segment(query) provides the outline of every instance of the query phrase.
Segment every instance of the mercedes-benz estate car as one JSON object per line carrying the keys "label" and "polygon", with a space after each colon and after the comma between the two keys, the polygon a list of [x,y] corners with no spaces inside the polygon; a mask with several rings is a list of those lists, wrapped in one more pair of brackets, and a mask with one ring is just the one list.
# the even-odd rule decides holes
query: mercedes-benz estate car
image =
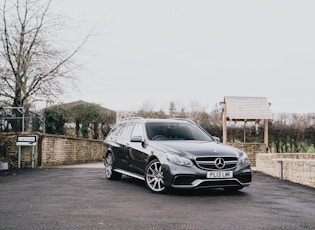
{"label": "mercedes-benz estate car", "polygon": [[217,188],[222,188],[226,190],[239,190],[246,186],[250,185],[252,178],[250,162],[246,153],[236,148],[219,143],[217,138],[213,137],[201,127],[190,120],[178,119],[156,119],[130,118],[119,122],[115,125],[105,139],[104,144],[105,150],[104,155],[105,173],[108,180],[119,180],[122,175],[130,176],[144,181],[147,188],[151,191],[157,193],[162,193],[173,188],[178,189]]}

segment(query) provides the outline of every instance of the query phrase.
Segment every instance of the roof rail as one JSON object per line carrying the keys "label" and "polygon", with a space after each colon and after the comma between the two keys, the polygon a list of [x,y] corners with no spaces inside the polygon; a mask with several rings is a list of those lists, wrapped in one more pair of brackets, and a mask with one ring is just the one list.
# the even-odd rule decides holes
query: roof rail
{"label": "roof rail", "polygon": [[145,121],[146,120],[142,117],[129,117],[121,119],[121,121],[134,120],[141,120]]}
{"label": "roof rail", "polygon": [[196,123],[190,119],[186,118],[173,118],[171,119],[180,120],[187,121],[191,123],[195,123],[194,124]]}

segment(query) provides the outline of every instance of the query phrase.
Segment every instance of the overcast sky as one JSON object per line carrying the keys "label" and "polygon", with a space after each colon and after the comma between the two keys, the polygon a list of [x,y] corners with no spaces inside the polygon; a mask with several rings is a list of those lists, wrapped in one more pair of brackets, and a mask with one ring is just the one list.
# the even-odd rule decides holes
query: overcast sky
{"label": "overcast sky", "polygon": [[150,103],[156,109],[167,108],[171,100],[188,108],[192,101],[196,101],[210,111],[227,96],[244,96],[267,97],[273,113],[315,113],[314,77],[315,71],[315,0],[294,1],[286,0],[255,1],[191,0],[78,0],[57,0],[54,4],[54,10],[65,15],[80,24],[71,36],[80,39],[94,26],[93,35],[87,43],[83,52],[77,56],[77,60],[86,63],[84,68],[77,72],[80,82],[81,93],[74,93],[65,98],[65,102],[80,100],[96,103],[113,110],[138,110],[146,103]]}

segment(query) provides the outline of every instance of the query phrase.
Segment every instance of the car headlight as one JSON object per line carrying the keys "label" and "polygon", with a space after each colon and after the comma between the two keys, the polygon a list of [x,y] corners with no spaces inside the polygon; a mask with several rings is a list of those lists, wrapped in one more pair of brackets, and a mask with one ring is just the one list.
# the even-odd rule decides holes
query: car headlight
{"label": "car headlight", "polygon": [[249,159],[246,153],[241,154],[243,155],[238,159],[238,165],[242,165],[250,163]]}
{"label": "car headlight", "polygon": [[169,162],[170,160],[170,162],[178,165],[187,166],[193,166],[193,165],[192,161],[187,158],[178,156],[177,154],[171,153],[167,153],[166,157]]}

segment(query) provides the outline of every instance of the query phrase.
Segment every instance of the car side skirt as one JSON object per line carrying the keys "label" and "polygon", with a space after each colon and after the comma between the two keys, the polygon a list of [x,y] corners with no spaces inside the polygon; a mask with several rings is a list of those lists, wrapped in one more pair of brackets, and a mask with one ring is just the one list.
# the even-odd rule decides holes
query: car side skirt
{"label": "car side skirt", "polygon": [[144,181],[145,179],[144,177],[138,174],[134,173],[121,169],[114,169],[114,171],[125,175],[139,179]]}

